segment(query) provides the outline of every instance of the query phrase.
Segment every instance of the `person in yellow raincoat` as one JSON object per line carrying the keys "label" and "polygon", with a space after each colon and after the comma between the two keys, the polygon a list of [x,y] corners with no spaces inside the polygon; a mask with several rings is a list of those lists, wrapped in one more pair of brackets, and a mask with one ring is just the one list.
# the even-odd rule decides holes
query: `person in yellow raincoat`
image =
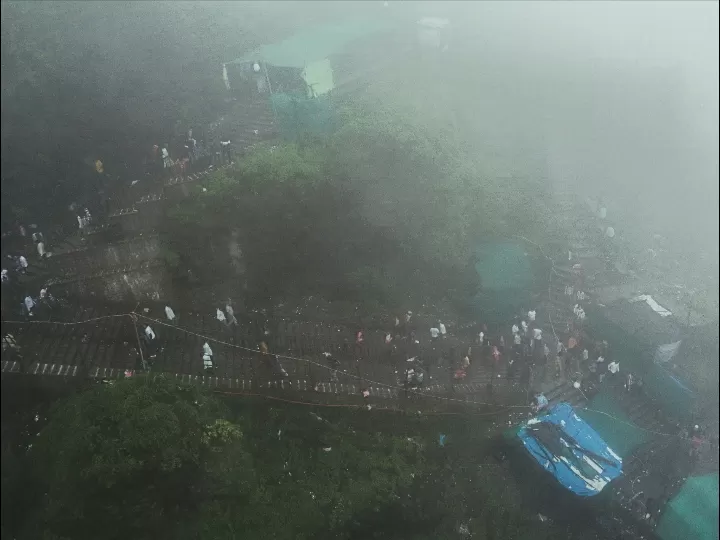
{"label": "person in yellow raincoat", "polygon": [[104,167],[102,161],[98,159],[97,161],[96,159],[95,166],[96,170],[99,174],[103,174],[104,172]]}

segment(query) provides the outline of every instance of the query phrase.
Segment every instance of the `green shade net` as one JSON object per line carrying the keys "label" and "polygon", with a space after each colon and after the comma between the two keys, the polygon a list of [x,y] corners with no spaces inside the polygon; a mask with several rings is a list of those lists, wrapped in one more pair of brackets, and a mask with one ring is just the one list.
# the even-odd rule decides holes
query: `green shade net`
{"label": "green shade net", "polygon": [[525,248],[522,244],[511,242],[504,243],[482,244],[476,248],[476,261],[475,268],[481,279],[483,291],[527,290],[532,286],[533,280],[532,266]]}
{"label": "green shade net", "polygon": [[718,540],[718,473],[708,475],[689,477],[678,494],[667,505],[656,530],[657,535],[663,540]]}
{"label": "green shade net", "polygon": [[620,363],[621,374],[629,372],[643,379],[643,391],[650,397],[656,400],[664,410],[674,416],[688,420],[692,417],[696,402],[696,395],[678,375],[671,373],[668,366],[658,365],[652,360],[658,345],[675,342],[679,337],[672,323],[642,309],[644,305],[619,302],[604,308],[588,305],[586,320],[591,332],[599,339],[604,339],[612,344],[615,357]]}
{"label": "green shade net", "polygon": [[314,98],[310,98],[300,95],[278,93],[271,96],[271,100],[277,124],[283,137],[291,140],[304,135],[313,135],[320,136],[329,134],[332,130],[334,117],[333,113],[332,102],[328,94]]}
{"label": "green shade net", "polygon": [[610,393],[602,392],[596,395],[587,406],[588,410],[579,410],[577,414],[590,425],[608,444],[612,450],[622,458],[629,456],[633,450],[647,440],[647,435],[645,431],[633,426],[631,420],[624,413]]}
{"label": "green shade net", "polygon": [[533,283],[533,271],[532,264],[524,245],[513,242],[484,243],[476,247],[475,254],[476,258],[475,269],[480,278],[481,288],[474,300],[475,308],[482,313],[484,322],[504,323],[529,299]]}

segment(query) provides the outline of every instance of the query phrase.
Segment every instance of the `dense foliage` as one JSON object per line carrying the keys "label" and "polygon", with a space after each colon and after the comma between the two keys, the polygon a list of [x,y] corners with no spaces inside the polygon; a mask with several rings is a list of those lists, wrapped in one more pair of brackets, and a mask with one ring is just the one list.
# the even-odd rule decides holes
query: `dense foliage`
{"label": "dense foliage", "polygon": [[41,431],[29,454],[34,467],[34,476],[41,496],[38,501],[40,510],[30,526],[48,533],[58,538],[136,537],[163,533],[169,520],[178,519],[194,505],[193,487],[200,478],[202,463],[215,447],[240,436],[237,428],[217,424],[218,406],[193,388],[180,388],[165,379],[138,379],[95,388],[59,403],[51,412],[47,426]]}
{"label": "dense foliage", "polygon": [[[134,378],[98,386],[58,401],[33,443],[24,445],[10,457],[8,436],[3,453],[3,536],[20,539],[103,539],[146,538],[201,539],[403,538],[417,540],[443,538],[520,539],[573,538],[569,533],[537,520],[508,471],[488,458],[489,423],[476,417],[400,415],[386,412],[286,406],[232,399],[223,403],[196,389],[161,379]],[[447,434],[446,444],[438,445],[438,433]],[[587,531],[583,538],[596,538]]]}
{"label": "dense foliage", "polygon": [[[292,144],[280,143],[255,149],[232,169],[218,172],[170,211],[165,234],[165,245],[189,266],[206,260],[207,245],[222,243],[232,230],[239,235],[251,289],[268,295],[302,291],[395,305],[410,294],[431,299],[468,298],[477,287],[472,266],[473,245],[482,239],[520,235],[535,237],[547,229],[544,201],[534,184],[510,185],[485,176],[480,165],[453,146],[447,138],[435,136],[402,116],[356,104],[339,109],[340,129],[324,138]],[[218,264],[211,269],[217,276]]]}

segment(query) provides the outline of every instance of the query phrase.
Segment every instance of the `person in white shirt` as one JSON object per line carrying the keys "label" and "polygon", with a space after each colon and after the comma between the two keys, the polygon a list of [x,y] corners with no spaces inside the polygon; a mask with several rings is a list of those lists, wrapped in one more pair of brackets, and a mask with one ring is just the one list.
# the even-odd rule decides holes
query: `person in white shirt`
{"label": "person in white shirt", "polygon": [[216,310],[216,316],[217,320],[221,322],[223,325],[227,326],[227,321],[224,313],[218,308]]}
{"label": "person in white shirt", "polygon": [[583,352],[583,361],[587,362],[589,359],[589,351],[586,349],[584,349]]}
{"label": "person in white shirt", "polygon": [[0,278],[3,283],[8,282],[9,280],[8,270],[3,268],[0,274]]}
{"label": "person in white shirt", "polygon": [[533,336],[536,341],[541,341],[542,339],[542,330],[538,328],[534,328],[533,331]]}
{"label": "person in white shirt", "polygon": [[619,363],[614,361],[611,361],[608,365],[607,367],[609,372],[614,375],[618,373],[619,371]]}
{"label": "person in white shirt", "polygon": [[445,338],[447,333],[446,326],[440,321],[438,321],[438,325],[440,333],[443,338]]}
{"label": "person in white shirt", "polygon": [[440,331],[438,328],[433,327],[431,328],[430,329],[431,338],[433,341],[435,340],[439,337]]}
{"label": "person in white shirt", "polygon": [[203,357],[203,367],[206,372],[210,372],[212,371],[214,367],[213,363],[212,358],[210,355],[204,354]]}
{"label": "person in white shirt", "polygon": [[28,267],[28,263],[26,258],[22,255],[21,254],[18,258],[18,263],[21,271],[24,272]]}
{"label": "person in white shirt", "polygon": [[47,287],[43,287],[40,291],[39,296],[40,299],[45,299],[47,295]]}
{"label": "person in white shirt", "polygon": [[166,305],[165,307],[165,311],[167,319],[171,322],[174,322],[176,317],[174,312],[171,307],[170,307]]}
{"label": "person in white shirt", "polygon": [[536,312],[535,310],[531,310],[527,312],[528,319],[530,322],[534,322],[536,318]]}
{"label": "person in white shirt", "polygon": [[38,242],[37,245],[37,250],[40,257],[40,258],[44,258],[45,254],[45,249],[44,242]]}
{"label": "person in white shirt", "polygon": [[513,324],[511,328],[511,331],[513,335],[515,335],[519,333],[519,327],[516,325],[518,324]]}
{"label": "person in white shirt", "polygon": [[35,303],[32,298],[28,295],[27,295],[24,300],[24,304],[26,308],[28,316],[33,316],[32,310],[35,305]]}
{"label": "person in white shirt", "polygon": [[203,345],[203,352],[204,354],[210,356],[212,359],[213,353],[213,352],[211,348],[208,343],[209,342],[205,342]]}
{"label": "person in white shirt", "polygon": [[157,337],[156,336],[154,332],[150,326],[146,326],[144,331],[146,336],[149,341],[153,340]]}
{"label": "person in white shirt", "polygon": [[484,345],[485,337],[485,335],[483,331],[479,332],[478,337],[479,345]]}
{"label": "person in white shirt", "polygon": [[523,333],[527,333],[528,329],[528,325],[527,322],[523,321],[521,322],[521,326]]}

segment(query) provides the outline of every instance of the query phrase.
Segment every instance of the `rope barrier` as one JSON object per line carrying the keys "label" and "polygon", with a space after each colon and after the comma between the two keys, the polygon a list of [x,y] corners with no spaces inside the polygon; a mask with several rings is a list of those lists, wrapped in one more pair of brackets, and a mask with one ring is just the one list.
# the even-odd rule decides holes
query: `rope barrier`
{"label": "rope barrier", "polygon": [[[104,319],[121,317],[142,318],[157,324],[195,336],[211,342],[242,350],[256,354],[261,352],[257,349],[253,349],[230,343],[211,337],[134,312],[109,315],[94,318],[85,321],[67,322],[39,321],[2,321],[6,323],[19,324],[46,324],[79,325]],[[496,407],[503,406],[504,410],[485,413],[472,413],[476,415],[495,415],[514,409],[530,409],[529,405],[519,405],[501,404],[466,400],[437,395],[413,390],[408,390],[403,387],[368,379],[362,376],[343,371],[342,373],[352,378],[361,380],[375,385],[406,392],[417,396],[460,403],[467,405],[479,405]],[[681,440],[692,441],[691,438],[665,433],[642,427],[612,415],[603,411],[582,407],[581,410],[600,414],[633,428],[660,436],[677,438]],[[336,371],[331,367],[305,358],[275,354],[275,357],[290,360],[305,362],[328,371]],[[289,403],[294,401],[260,394],[224,392],[217,391],[221,393],[248,395],[255,395]],[[335,407],[363,407],[356,405],[350,405],[336,404]],[[296,402],[296,404],[321,406],[307,402]],[[710,444],[709,441],[702,441],[702,444]],[[446,413],[450,414],[464,414],[462,413]]]}
{"label": "rope barrier", "polygon": [[[338,408],[344,408],[367,409],[368,405],[336,404],[326,404],[286,399],[274,396],[264,394],[245,392],[237,392],[217,391],[217,390],[212,393],[239,396],[260,397],[271,400],[292,404],[317,407]],[[438,416],[451,415],[464,416],[468,415],[475,416],[490,416],[502,413],[507,412],[507,408],[503,410],[483,413],[467,412],[451,412],[429,411],[422,412],[422,415],[434,415]],[[378,411],[395,412],[408,414],[402,409],[390,407],[382,407],[372,406],[372,410]]]}
{"label": "rope barrier", "polygon": [[53,321],[41,321],[37,320],[27,321],[23,321],[3,320],[2,323],[5,324],[53,324],[71,326],[75,325],[86,324],[90,322],[112,318],[125,317],[131,317],[133,314],[133,312],[129,313],[106,315],[82,321],[67,322]]}
{"label": "rope barrier", "polygon": [[[514,405],[506,404],[500,405],[492,403],[463,400],[414,391],[408,391],[414,395],[430,398],[458,402],[466,404],[493,406],[500,406],[505,407],[505,411],[498,411],[486,414],[497,414],[500,412],[506,412],[511,409],[529,409],[530,407],[526,405]],[[582,406],[582,410],[603,415],[624,424],[637,429],[660,436],[673,437],[685,440],[691,441],[692,439],[641,427],[614,416],[608,413]],[[155,322],[159,324],[180,330],[214,342],[254,353],[259,353],[259,350],[244,347],[201,335],[167,323],[141,315],[138,316]],[[332,371],[333,368],[307,359],[285,355],[273,355],[281,358],[306,362],[327,370]],[[351,373],[342,372],[351,377],[382,386],[405,391],[405,388],[395,385],[391,385],[370,380]]]}
{"label": "rope barrier", "polygon": [[[399,386],[372,380],[362,376],[353,374],[346,371],[341,371],[345,375],[375,385],[410,393],[418,396],[462,403],[467,404],[491,406],[498,406],[497,404],[485,402],[470,401],[416,391],[411,390],[407,390],[403,387]],[[168,324],[158,320],[140,314],[136,314],[137,316],[155,323],[175,329],[215,343],[257,354],[261,351],[257,349],[253,349],[230,343],[193,332],[177,326]],[[335,368],[304,358],[278,354],[271,354],[275,357],[290,360],[304,362],[329,371],[335,371]],[[526,405],[503,405],[509,407],[516,408],[529,409],[530,407]]]}

